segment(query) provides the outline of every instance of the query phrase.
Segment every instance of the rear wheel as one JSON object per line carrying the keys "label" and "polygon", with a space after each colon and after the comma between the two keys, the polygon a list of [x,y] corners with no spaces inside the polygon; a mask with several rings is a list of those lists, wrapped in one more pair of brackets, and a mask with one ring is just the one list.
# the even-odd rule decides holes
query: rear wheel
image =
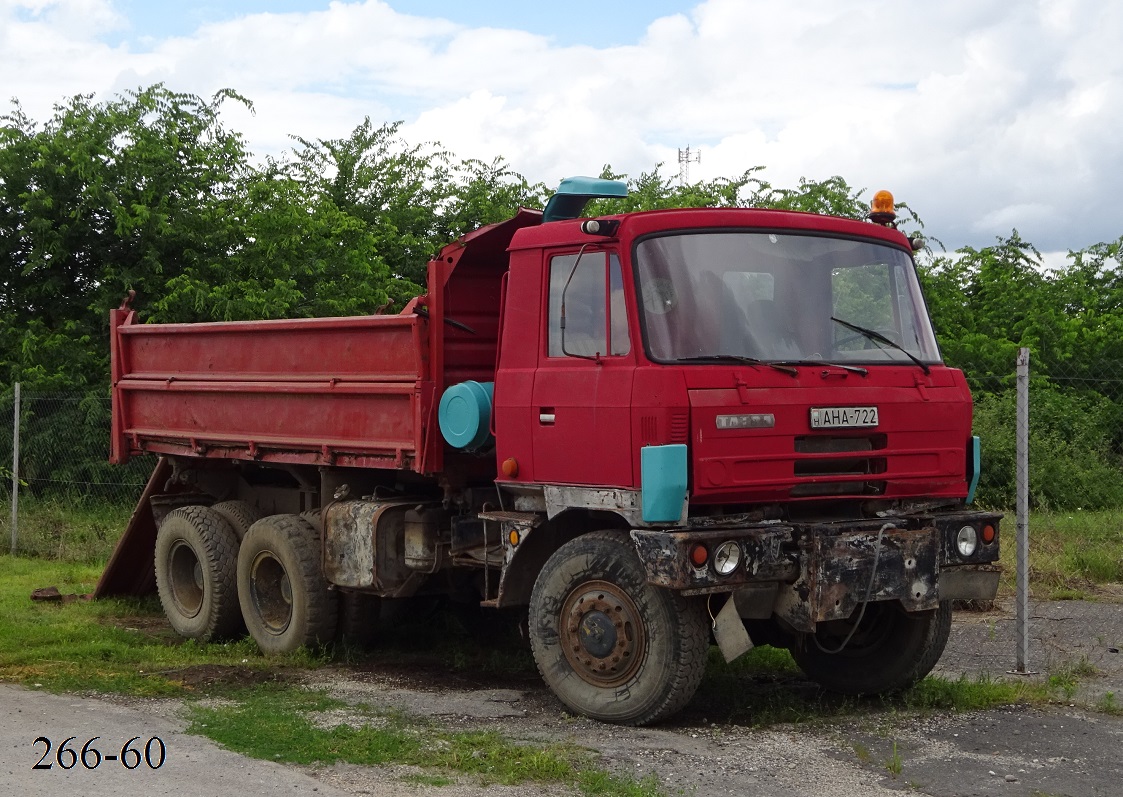
{"label": "rear wheel", "polygon": [[173,628],[182,636],[208,642],[236,637],[243,631],[236,584],[238,540],[229,523],[218,513],[207,507],[195,505],[176,509],[165,517],[158,531],[155,552],[155,572],[158,592],[165,614]]}
{"label": "rear wheel", "polygon": [[319,534],[309,522],[295,515],[276,515],[259,520],[250,527],[239,549],[237,575],[238,594],[247,629],[265,654],[282,654],[292,652],[304,645],[316,645],[332,641],[337,621],[337,597],[324,577],[321,569]]}
{"label": "rear wheel", "polygon": [[703,675],[710,634],[701,603],[649,585],[632,544],[618,532],[602,531],[581,536],[558,549],[545,564],[534,585],[529,610],[529,634],[534,657],[545,682],[565,705],[574,711],[602,721],[633,725],[652,723],[679,711],[691,699]]}
{"label": "rear wheel", "polygon": [[253,523],[260,519],[261,514],[253,505],[245,501],[237,500],[231,500],[214,504],[211,509],[220,514],[229,523],[240,541]]}
{"label": "rear wheel", "polygon": [[[946,646],[951,627],[951,603],[944,600],[934,612],[906,613],[896,601],[869,603],[857,627],[858,613],[851,620],[822,623],[815,635],[806,635],[791,651],[794,659],[806,675],[827,689],[844,694],[877,694],[898,691],[912,686],[932,670]],[[834,653],[843,643],[853,629],[853,634],[840,651]]]}

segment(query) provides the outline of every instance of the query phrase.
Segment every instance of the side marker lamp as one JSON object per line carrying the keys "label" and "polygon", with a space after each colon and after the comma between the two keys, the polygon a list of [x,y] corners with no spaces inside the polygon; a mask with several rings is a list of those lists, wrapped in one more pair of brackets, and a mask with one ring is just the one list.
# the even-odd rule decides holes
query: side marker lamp
{"label": "side marker lamp", "polygon": [[581,222],[580,228],[583,233],[590,235],[595,235],[603,237],[611,237],[615,235],[620,224],[620,220],[610,219],[594,219],[585,220]]}

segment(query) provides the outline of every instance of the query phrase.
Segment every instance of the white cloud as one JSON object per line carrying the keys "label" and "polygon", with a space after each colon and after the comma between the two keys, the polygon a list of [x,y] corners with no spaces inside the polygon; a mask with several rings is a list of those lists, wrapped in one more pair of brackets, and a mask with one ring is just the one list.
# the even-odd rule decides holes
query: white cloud
{"label": "white cloud", "polygon": [[180,38],[111,48],[100,38],[123,23],[108,0],[0,0],[0,83],[40,119],[67,94],[93,91],[102,96],[158,81],[203,96],[232,86],[256,103],[256,117],[232,111],[227,121],[246,134],[255,152],[276,154],[290,147],[289,133],[315,138],[344,136],[368,114],[375,122],[405,119],[404,133],[413,142],[437,140],[461,157],[502,157],[530,179],[551,183],[568,174],[594,173],[605,163],[634,175],[663,160],[668,175],[677,169],[677,147],[701,147],[703,161],[690,167],[693,178],[732,176],[762,164],[765,178],[779,185],[840,174],[856,187],[892,189],[925,217],[929,232],[951,245],[986,244],[1015,227],[1029,240],[1052,251],[1078,247],[1123,235],[1114,197],[1123,159],[1117,132],[1123,122],[1123,4],[1081,0],[1051,2],[871,0],[776,3],[763,0],[708,0],[656,21],[632,44],[617,47],[559,46],[546,37],[500,27],[476,28],[395,12],[393,1],[335,2],[311,14],[258,14],[206,25]]}

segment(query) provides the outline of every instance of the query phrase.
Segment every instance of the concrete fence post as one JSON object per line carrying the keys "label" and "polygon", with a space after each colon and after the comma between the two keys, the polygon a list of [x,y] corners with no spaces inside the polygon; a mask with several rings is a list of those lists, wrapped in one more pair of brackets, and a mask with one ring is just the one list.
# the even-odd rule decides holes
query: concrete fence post
{"label": "concrete fence post", "polygon": [[1016,672],[1024,674],[1029,673],[1029,516],[1029,367],[1030,352],[1028,348],[1020,348],[1017,357],[1016,396],[1017,413],[1016,424],[1016,496],[1017,566],[1016,581],[1016,633],[1017,641]]}
{"label": "concrete fence post", "polygon": [[20,395],[21,385],[17,381],[14,385],[13,408],[13,439],[12,472],[11,521],[11,552],[13,556],[17,553],[18,541],[18,493],[19,489],[20,419],[21,414],[20,407]]}

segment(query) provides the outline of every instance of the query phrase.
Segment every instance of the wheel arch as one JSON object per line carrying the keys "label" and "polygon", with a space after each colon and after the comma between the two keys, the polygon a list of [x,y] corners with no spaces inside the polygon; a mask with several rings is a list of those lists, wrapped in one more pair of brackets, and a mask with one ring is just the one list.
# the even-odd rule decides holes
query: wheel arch
{"label": "wheel arch", "polygon": [[528,605],[535,581],[549,557],[560,547],[571,540],[593,531],[616,530],[623,534],[628,532],[630,525],[623,516],[613,511],[603,510],[570,509],[544,522],[527,535],[514,550],[510,560],[504,567],[499,590],[499,607]]}

